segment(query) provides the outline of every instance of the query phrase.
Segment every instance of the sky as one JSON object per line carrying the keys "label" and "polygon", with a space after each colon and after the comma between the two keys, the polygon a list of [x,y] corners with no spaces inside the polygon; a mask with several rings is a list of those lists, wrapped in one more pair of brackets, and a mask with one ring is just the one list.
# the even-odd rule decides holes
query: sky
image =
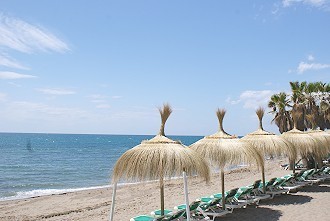
{"label": "sky", "polygon": [[228,133],[242,136],[257,129],[259,124],[254,111],[260,106],[267,110],[263,121],[264,129],[278,134],[278,127],[272,121],[273,115],[268,112],[267,104],[272,94],[290,91],[289,81],[330,82],[330,0],[275,0],[271,1],[205,0],[156,0],[81,0],[77,1],[55,0],[5,0],[0,2],[0,132],[98,134],[157,134],[160,126],[159,107],[168,102],[174,110],[164,129],[167,135],[208,135],[218,131],[218,123],[215,112],[219,107],[227,110],[223,126]]}

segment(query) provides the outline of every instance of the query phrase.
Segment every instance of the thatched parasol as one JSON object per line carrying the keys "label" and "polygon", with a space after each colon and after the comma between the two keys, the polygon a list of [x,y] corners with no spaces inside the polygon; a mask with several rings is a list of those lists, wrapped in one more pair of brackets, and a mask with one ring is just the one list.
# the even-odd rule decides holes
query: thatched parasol
{"label": "thatched parasol", "polygon": [[114,167],[113,174],[114,192],[113,197],[113,201],[110,216],[110,221],[113,218],[115,190],[116,184],[122,179],[129,181],[133,181],[160,180],[160,186],[161,210],[161,215],[164,215],[164,178],[169,178],[175,176],[179,176],[183,173],[185,181],[184,183],[187,215],[189,221],[189,207],[188,192],[186,184],[186,175],[200,175],[208,181],[210,175],[209,168],[206,161],[197,153],[193,150],[185,146],[180,141],[174,141],[166,137],[164,131],[165,124],[172,111],[168,104],[164,104],[163,108],[159,108],[161,119],[161,126],[159,134],[152,139],[143,141],[138,145],[127,151],[118,159]]}
{"label": "thatched parasol", "polygon": [[319,146],[318,156],[316,155],[314,155],[315,159],[315,166],[317,167],[317,163],[316,161],[319,160],[324,157],[327,156],[330,151],[330,134],[325,132],[325,131],[318,129],[317,128],[317,127],[314,116],[310,114],[309,114],[307,115],[306,116],[307,120],[311,123],[312,127],[313,128],[307,131],[305,131],[320,142],[321,146]]}
{"label": "thatched parasol", "polygon": [[[285,132],[284,133],[279,136],[281,136],[286,140],[293,144],[297,150],[297,154],[300,154],[301,157],[307,157],[310,153],[314,154],[318,156],[320,151],[320,142],[314,138],[309,134],[305,132],[301,131],[297,129],[297,122],[300,116],[300,113],[292,112],[292,115],[294,123],[294,127],[292,130]],[[293,172],[295,172],[295,162],[293,165]]]}
{"label": "thatched parasol", "polygon": [[[259,129],[253,132],[248,134],[241,139],[249,142],[262,156],[269,155],[276,155],[278,156],[284,154],[288,156],[292,160],[296,159],[297,155],[296,150],[293,145],[281,137],[272,133],[268,132],[263,129],[262,120],[262,119],[264,115],[264,109],[260,107],[256,111],[256,113],[259,119]],[[264,167],[262,167],[262,174],[263,188],[264,194],[265,192],[265,174]]]}
{"label": "thatched parasol", "polygon": [[216,113],[219,121],[219,131],[216,133],[209,136],[206,136],[191,145],[190,148],[195,150],[208,160],[210,164],[216,167],[220,168],[221,179],[222,185],[222,205],[225,209],[225,199],[224,195],[225,191],[224,182],[224,166],[231,164],[238,164],[244,162],[250,162],[256,160],[258,165],[260,164],[263,165],[263,160],[260,154],[254,152],[253,147],[246,141],[242,140],[235,136],[230,135],[224,131],[223,126],[223,119],[226,112],[224,109],[218,109]]}

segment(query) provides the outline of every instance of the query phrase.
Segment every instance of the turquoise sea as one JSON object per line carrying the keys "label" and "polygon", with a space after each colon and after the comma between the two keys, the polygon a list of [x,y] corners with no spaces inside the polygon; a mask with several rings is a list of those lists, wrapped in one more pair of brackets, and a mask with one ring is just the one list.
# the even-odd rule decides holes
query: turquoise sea
{"label": "turquoise sea", "polygon": [[[113,166],[118,158],[127,150],[139,144],[143,140],[152,138],[154,136],[142,135],[88,135],[66,134],[44,134],[22,133],[0,133],[0,200],[18,199],[42,195],[46,195],[92,188],[97,188],[110,185],[111,173]],[[184,145],[189,145],[203,137],[198,136],[167,136],[174,140],[180,140]]]}

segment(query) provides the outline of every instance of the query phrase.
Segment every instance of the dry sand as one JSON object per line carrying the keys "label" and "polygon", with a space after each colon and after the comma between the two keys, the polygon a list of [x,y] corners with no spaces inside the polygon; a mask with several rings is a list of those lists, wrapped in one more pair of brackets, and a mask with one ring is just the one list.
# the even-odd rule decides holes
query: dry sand
{"label": "dry sand", "polygon": [[[111,203],[112,191],[111,187],[100,189],[75,192],[57,195],[43,196],[26,199],[0,202],[0,221],[42,220],[59,221],[79,220],[80,221],[91,221],[108,220]],[[217,219],[226,221],[233,220],[268,220],[273,221],[277,220],[284,221],[294,220],[305,221],[316,220],[321,221],[326,220],[330,220],[330,180],[316,185],[305,187],[296,193],[274,197],[274,199],[262,201],[258,207],[253,206],[249,206],[245,209],[235,209],[233,213]],[[147,183],[137,184],[122,186],[118,186],[114,221],[126,221],[135,216],[141,214],[149,214],[151,211],[159,208],[159,193],[158,182],[151,182]],[[225,176],[225,185],[227,190],[233,188],[251,184],[257,179],[261,179],[261,173],[255,167],[249,167],[227,172]],[[219,175],[214,175],[209,184],[205,184],[200,178],[190,177],[188,182],[189,188],[189,197],[191,201],[202,196],[207,196],[221,191],[221,185]],[[184,200],[182,179],[174,179],[165,181],[165,208],[172,208],[176,205],[184,203]],[[281,169],[280,165],[286,162],[285,158],[284,160],[268,160],[266,164],[266,180],[288,174],[292,171]]]}

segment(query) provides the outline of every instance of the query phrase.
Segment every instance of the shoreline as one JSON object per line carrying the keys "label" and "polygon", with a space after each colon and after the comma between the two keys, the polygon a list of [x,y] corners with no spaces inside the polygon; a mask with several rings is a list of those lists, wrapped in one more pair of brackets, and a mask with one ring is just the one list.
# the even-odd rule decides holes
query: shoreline
{"label": "shoreline", "polygon": [[[97,189],[101,189],[112,188],[112,183],[108,185],[95,186],[87,187],[68,188],[62,189],[39,189],[24,191],[16,192],[19,194],[14,196],[2,197],[0,198],[0,202],[16,200],[20,200],[34,198],[43,196],[60,195],[75,192],[92,190]],[[147,181],[133,182],[117,183],[118,187],[123,186],[137,185],[143,183],[150,183],[157,182],[157,180],[151,180]],[[248,165],[238,165],[234,166],[230,166],[229,168],[225,169],[226,172],[242,168],[248,167]],[[165,179],[165,181],[174,180],[184,178],[181,176],[177,176],[179,177],[173,177],[169,179]]]}
{"label": "shoreline", "polygon": [[[93,221],[108,220],[111,205],[112,193],[112,186],[103,188],[78,191],[73,192],[18,200],[0,201],[0,220],[6,221],[17,220],[28,221],[37,220],[61,221],[66,220]],[[307,191],[276,197],[272,200],[260,204],[258,208],[249,207],[246,209],[237,209],[231,214],[225,216],[217,220],[229,220],[246,219],[243,217],[250,217],[245,220],[280,220],[282,221],[295,220],[294,216],[307,209],[320,210],[320,220],[325,220],[328,215],[328,200],[330,196],[330,182],[318,186],[306,187]],[[159,208],[159,190],[157,181],[150,182],[134,183],[134,185],[124,185],[118,186],[115,208],[114,220],[119,221],[124,221],[141,214],[150,214],[151,211]],[[225,186],[226,190],[251,184],[256,180],[261,178],[261,172],[253,166],[229,171],[225,172]],[[221,186],[219,174],[213,174],[210,184],[205,184],[205,182],[197,177],[188,177],[189,196],[190,202],[200,197],[214,194],[221,191],[220,186]],[[184,202],[183,185],[182,179],[178,179],[165,180],[165,208],[171,209],[175,206]],[[274,177],[278,177],[291,173],[291,171],[281,169],[281,165],[287,159],[277,159],[275,160],[267,160],[265,169],[266,181]],[[277,217],[276,219],[262,219],[262,217],[257,219],[251,219],[254,215],[263,214],[268,218],[266,212],[270,213]],[[312,218],[304,212],[305,217],[300,218],[300,220],[308,220]]]}

